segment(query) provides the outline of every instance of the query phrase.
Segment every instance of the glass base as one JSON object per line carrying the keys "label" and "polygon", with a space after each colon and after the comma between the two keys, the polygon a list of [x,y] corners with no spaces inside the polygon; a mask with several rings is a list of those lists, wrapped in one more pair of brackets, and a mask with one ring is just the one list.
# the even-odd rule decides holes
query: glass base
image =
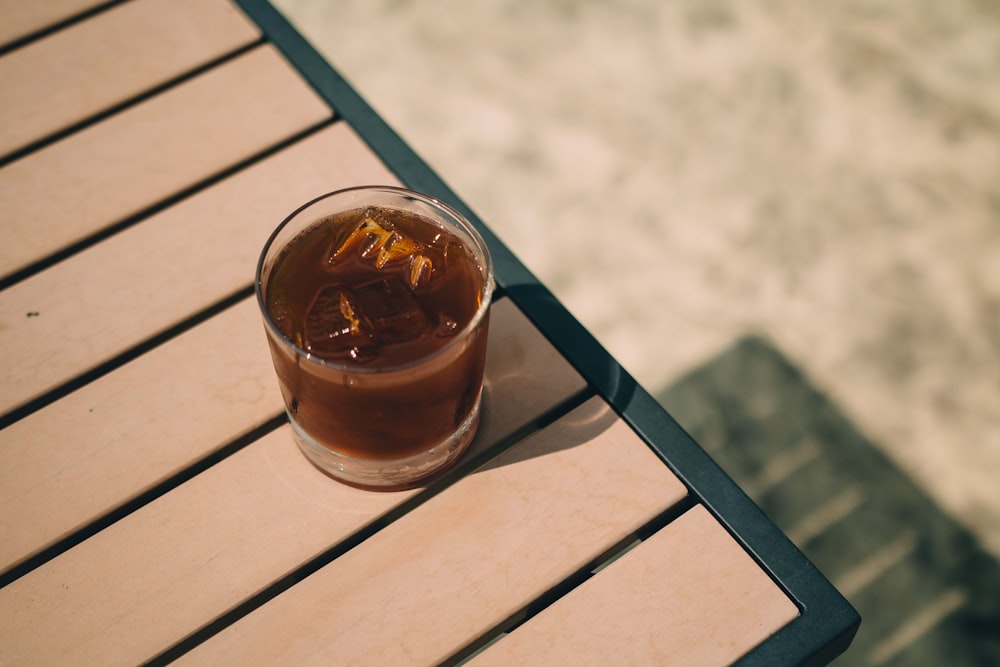
{"label": "glass base", "polygon": [[337,480],[352,486],[365,489],[389,491],[406,489],[420,484],[443,472],[458,460],[471,443],[479,425],[482,396],[481,391],[469,415],[449,438],[426,451],[403,459],[391,460],[367,459],[346,455],[325,447],[302,429],[289,413],[289,418],[297,444],[302,452],[316,467]]}

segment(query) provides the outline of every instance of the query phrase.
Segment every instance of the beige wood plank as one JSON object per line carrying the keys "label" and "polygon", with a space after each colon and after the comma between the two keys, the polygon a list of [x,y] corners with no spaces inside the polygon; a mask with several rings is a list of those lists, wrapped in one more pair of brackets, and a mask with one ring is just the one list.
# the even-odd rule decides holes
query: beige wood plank
{"label": "beige wood plank", "polygon": [[[0,155],[14,151],[258,39],[259,33],[240,12],[226,0],[133,0],[15,51],[0,59],[0,99],[6,101],[0,107]],[[22,6],[44,5],[44,3],[21,1]]]}
{"label": "beige wood plank", "polygon": [[517,446],[213,638],[179,661],[183,664],[435,664],[522,609],[527,604],[593,560],[685,495],[685,487],[599,398],[594,398],[560,421]]}
{"label": "beige wood plank", "polygon": [[340,122],[174,206],[0,293],[0,354],[4,367],[4,381],[0,386],[0,411],[4,413],[252,282],[257,258],[266,239],[276,225],[300,204],[331,189],[367,183],[395,183],[391,174],[346,125]]}
{"label": "beige wood plank", "polygon": [[264,46],[74,135],[0,169],[0,225],[4,231],[4,242],[0,247],[0,275],[7,274],[145,208],[330,116],[329,109],[270,46]]}
{"label": "beige wood plank", "polygon": [[566,664],[579,665],[689,665],[698,667],[730,664],[799,615],[796,607],[703,507],[698,505],[470,661],[475,667]]}
{"label": "beige wood plank", "polygon": [[[334,482],[309,464],[294,445],[286,426],[232,455],[210,469],[0,590],[0,618],[4,619],[4,639],[0,644],[0,664],[132,664],[143,661],[307,560],[381,516],[417,491],[386,493],[363,491]],[[488,390],[480,430],[468,455],[473,458],[584,387],[584,381],[507,299],[494,304],[487,367]],[[571,434],[580,438],[605,422],[578,424]],[[625,510],[610,495],[607,511]],[[514,465],[506,467],[508,477],[518,478]],[[576,440],[561,440],[560,448],[577,444]],[[494,500],[492,512],[499,512],[504,504]],[[459,508],[466,514],[471,506],[464,503]],[[599,536],[605,528],[594,526]]]}
{"label": "beige wood plank", "polygon": [[48,0],[44,2],[20,0],[0,0],[0,45],[4,45],[73,17],[106,2],[106,0]]}
{"label": "beige wood plank", "polygon": [[57,402],[0,431],[0,572],[5,570],[134,497],[283,411],[255,299],[250,297],[234,307]]}

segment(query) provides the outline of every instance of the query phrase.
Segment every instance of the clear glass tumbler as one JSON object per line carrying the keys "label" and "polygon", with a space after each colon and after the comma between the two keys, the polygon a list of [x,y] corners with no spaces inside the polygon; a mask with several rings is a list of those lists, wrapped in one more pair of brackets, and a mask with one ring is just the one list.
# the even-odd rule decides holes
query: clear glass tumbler
{"label": "clear glass tumbler", "polygon": [[340,481],[367,489],[400,489],[423,483],[453,464],[470,444],[479,422],[491,298],[494,290],[493,265],[485,242],[468,221],[452,207],[425,195],[393,186],[365,186],[332,192],[303,205],[284,220],[267,241],[257,266],[256,293],[286,410],[299,447],[316,466]]}

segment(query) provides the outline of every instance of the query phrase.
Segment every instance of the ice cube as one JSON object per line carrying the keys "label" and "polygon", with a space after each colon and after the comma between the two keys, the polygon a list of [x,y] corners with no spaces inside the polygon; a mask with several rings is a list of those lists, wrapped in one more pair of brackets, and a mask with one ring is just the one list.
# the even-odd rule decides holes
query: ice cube
{"label": "ice cube", "polygon": [[415,340],[429,330],[430,323],[426,314],[403,281],[396,277],[389,277],[366,284],[354,290],[359,312],[363,313],[371,325],[375,339],[379,345]]}
{"label": "ice cube", "polygon": [[365,356],[364,350],[373,345],[372,329],[370,324],[359,309],[355,297],[348,288],[338,285],[331,285],[323,288],[316,297],[306,316],[305,329],[305,349],[320,356],[348,354],[353,357]]}
{"label": "ice cube", "polygon": [[417,255],[424,247],[418,242],[408,238],[397,232],[393,232],[388,242],[380,248],[376,263],[377,268],[381,269],[388,263],[395,260],[409,259]]}
{"label": "ice cube", "polygon": [[355,248],[360,247],[360,253],[362,257],[366,257],[375,252],[385,243],[391,233],[387,230],[367,212],[363,220],[339,245],[329,256],[329,264],[333,264]]}
{"label": "ice cube", "polygon": [[422,254],[416,254],[411,257],[408,279],[411,290],[426,286],[430,281],[433,270],[433,264],[430,258]]}
{"label": "ice cube", "polygon": [[281,291],[271,294],[268,303],[268,313],[272,322],[285,337],[299,347],[303,347],[303,332],[301,322],[287,295]]}
{"label": "ice cube", "polygon": [[455,242],[447,242],[444,247],[443,252],[445,267],[449,268],[456,263],[464,262],[469,260],[469,252],[463,244]]}
{"label": "ice cube", "polygon": [[382,269],[390,262],[408,258],[424,249],[423,245],[378,221],[369,210],[362,221],[330,256],[329,263],[332,264],[356,247],[360,249],[360,256],[365,259],[373,259],[377,268]]}

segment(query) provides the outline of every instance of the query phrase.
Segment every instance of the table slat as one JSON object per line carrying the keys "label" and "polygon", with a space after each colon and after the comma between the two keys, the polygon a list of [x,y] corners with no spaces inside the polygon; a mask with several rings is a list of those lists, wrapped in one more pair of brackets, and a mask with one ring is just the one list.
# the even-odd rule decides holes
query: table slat
{"label": "table slat", "polygon": [[396,183],[394,178],[345,123],[339,123],[313,135],[194,196],[0,293],[0,349],[4,350],[5,380],[0,387],[0,413],[11,409],[56,386],[243,287],[251,285],[257,257],[272,229],[298,205],[329,190],[367,183]]}
{"label": "table slat", "polygon": [[8,274],[167,198],[331,116],[330,110],[270,46],[263,46],[168,91],[0,169],[0,221],[6,234],[0,249],[0,275]]}
{"label": "table slat", "polygon": [[99,5],[103,4],[108,0],[48,0],[44,2],[19,0],[0,0],[0,47],[78,15]]}
{"label": "table slat", "polygon": [[613,646],[613,665],[722,665],[734,662],[798,615],[798,609],[703,507],[696,506],[589,580],[485,650],[469,663],[477,667],[562,664],[606,666]]}
{"label": "table slat", "polygon": [[[361,491],[335,482],[315,469],[297,449],[286,426],[251,444],[211,468],[39,568],[0,590],[0,618],[4,618],[4,641],[0,643],[0,664],[137,663],[155,654],[398,505],[418,491],[387,493]],[[487,368],[488,388],[480,431],[468,456],[471,460],[584,388],[583,380],[507,298],[494,303]],[[576,431],[591,432],[586,423]]]}
{"label": "table slat", "polygon": [[505,620],[599,556],[686,495],[685,488],[603,401],[595,397],[573,412],[470,475],[266,605],[214,637],[181,660],[181,664],[426,664],[437,664]]}
{"label": "table slat", "polygon": [[[226,0],[135,0],[109,10],[15,51],[0,59],[0,97],[6,101],[0,107],[0,155],[10,153],[259,39],[259,32]],[[21,5],[45,5],[21,0]]]}

